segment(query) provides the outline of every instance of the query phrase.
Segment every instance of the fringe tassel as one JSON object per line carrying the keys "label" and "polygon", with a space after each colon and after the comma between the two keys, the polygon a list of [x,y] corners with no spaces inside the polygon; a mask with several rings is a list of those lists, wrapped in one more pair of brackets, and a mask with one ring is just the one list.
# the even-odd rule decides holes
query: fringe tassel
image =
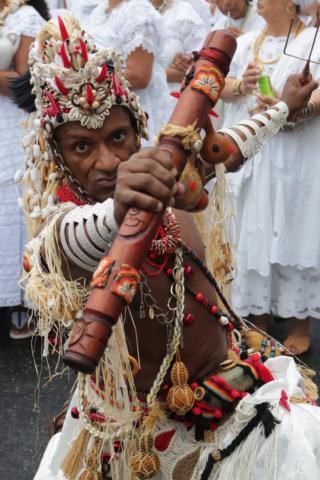
{"label": "fringe tassel", "polygon": [[270,404],[265,402],[255,406],[257,413],[240,432],[237,437],[233,440],[229,446],[224,449],[214,449],[210,454],[207,460],[207,463],[200,480],[209,480],[211,474],[215,464],[230,456],[251,433],[261,423],[264,429],[264,433],[266,438],[270,437],[276,426],[280,421],[275,418],[270,410]]}
{"label": "fringe tassel", "polygon": [[77,480],[77,475],[84,461],[86,452],[90,438],[90,434],[87,430],[83,429],[79,434],[69,450],[61,465],[61,468],[67,480]]}

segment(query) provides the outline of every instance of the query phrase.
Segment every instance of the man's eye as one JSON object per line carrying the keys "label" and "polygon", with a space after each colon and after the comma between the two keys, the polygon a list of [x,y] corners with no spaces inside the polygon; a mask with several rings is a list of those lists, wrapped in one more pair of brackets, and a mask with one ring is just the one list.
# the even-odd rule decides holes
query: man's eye
{"label": "man's eye", "polygon": [[113,137],[113,141],[117,143],[119,143],[125,140],[126,134],[125,132],[120,132],[116,133]]}
{"label": "man's eye", "polygon": [[78,142],[74,147],[74,151],[77,153],[83,153],[87,152],[88,148],[88,145],[86,143],[82,142]]}

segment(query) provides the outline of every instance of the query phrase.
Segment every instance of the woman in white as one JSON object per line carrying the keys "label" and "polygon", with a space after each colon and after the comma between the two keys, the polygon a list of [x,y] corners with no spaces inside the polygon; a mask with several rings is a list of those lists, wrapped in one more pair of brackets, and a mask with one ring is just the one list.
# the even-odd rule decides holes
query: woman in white
{"label": "woman in white", "polygon": [[148,0],[111,0],[100,3],[89,18],[89,30],[99,48],[116,47],[123,56],[126,68],[125,73],[134,91],[139,95],[142,106],[149,116],[149,136],[152,144],[154,137],[168,120],[172,109],[172,105],[166,81],[166,75],[164,69],[160,63],[160,55],[163,49],[165,40],[165,28],[161,16],[153,7]]}
{"label": "woman in white", "polygon": [[246,34],[237,39],[238,47],[232,62],[222,97],[225,103],[223,119],[223,125],[229,125],[243,118],[254,111],[258,107],[256,99],[257,87],[257,81],[261,75],[269,76],[272,84],[272,75],[283,53],[290,24],[294,20],[292,39],[304,30],[304,23],[299,19],[296,8],[292,0],[260,0],[258,6],[258,13],[267,23],[263,28]]}
{"label": "woman in white", "polygon": [[257,30],[264,27],[264,19],[257,14],[256,0],[253,1],[249,0],[216,0],[217,6],[221,13],[223,14],[214,25],[214,29],[217,30],[228,28],[235,34],[239,36],[246,33]]}
{"label": "woman in white", "polygon": [[[316,180],[320,173],[318,160],[319,138],[319,120],[315,119],[308,122],[300,123],[291,131],[282,132],[267,145],[261,153],[247,163],[240,172],[230,175],[231,184],[236,197],[238,228],[239,232],[237,258],[239,268],[234,287],[233,298],[234,305],[243,316],[253,315],[256,323],[263,329],[267,329],[272,315],[291,319],[289,335],[284,343],[291,353],[297,355],[307,351],[310,346],[308,317],[320,318],[320,228],[315,219],[319,210],[320,202],[319,191]],[[302,71],[304,63],[283,55],[270,73],[274,90],[281,91],[286,78],[290,73]],[[313,37],[307,29],[290,44],[289,50],[296,55],[307,57]],[[285,6],[289,2],[276,0],[259,0],[260,12],[266,19],[269,28],[269,19],[280,19],[279,7],[281,2]],[[246,79],[244,89],[256,88],[256,78],[251,74],[251,80]],[[267,51],[260,50],[259,59],[267,59]],[[270,52],[271,58],[277,58],[274,47]],[[245,55],[246,50],[240,49],[240,55]],[[313,72],[319,77],[319,68]],[[237,75],[241,75],[240,62]],[[314,51],[319,51],[319,43]],[[240,104],[245,105],[245,98]]]}
{"label": "woman in white", "polygon": [[201,49],[207,34],[209,31],[209,27],[189,2],[182,0],[149,0],[162,15],[167,29],[166,41],[161,55],[162,63],[166,69],[168,85],[171,92],[180,90],[180,86],[190,62],[192,52]]}
{"label": "woman in white", "polygon": [[23,297],[21,289],[18,284],[20,276],[25,237],[25,232],[22,211],[19,206],[14,181],[16,171],[23,169],[25,156],[21,145],[23,133],[20,124],[25,117],[17,108],[10,98],[10,80],[15,78],[24,73],[27,68],[28,49],[44,20],[35,8],[29,4],[36,3],[40,13],[48,20],[48,12],[45,2],[41,1],[36,2],[16,0],[0,0],[0,161],[1,165],[0,178],[0,195],[1,199],[0,222],[0,307],[11,307],[13,325],[9,335],[13,338],[25,338],[30,335],[26,322],[27,318],[25,313],[21,312],[20,307],[23,303]]}

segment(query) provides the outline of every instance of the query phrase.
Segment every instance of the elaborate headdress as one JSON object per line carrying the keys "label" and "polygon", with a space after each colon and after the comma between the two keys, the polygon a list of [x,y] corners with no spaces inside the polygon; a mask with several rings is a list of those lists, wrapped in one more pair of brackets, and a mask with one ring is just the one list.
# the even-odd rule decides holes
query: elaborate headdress
{"label": "elaborate headdress", "polygon": [[34,101],[35,112],[29,120],[29,132],[25,139],[24,143],[28,156],[27,170],[25,174],[17,173],[17,180],[22,178],[28,187],[25,192],[23,202],[26,213],[38,224],[55,210],[55,192],[62,178],[68,179],[79,194],[88,200],[86,193],[65,165],[53,136],[55,128],[69,121],[79,121],[81,125],[90,129],[99,129],[113,106],[122,106],[128,109],[136,123],[138,136],[147,138],[147,116],[140,106],[137,95],[130,91],[128,83],[125,78],[120,57],[116,49],[108,49],[97,51],[92,39],[82,30],[77,20],[70,15],[49,21],[39,33],[29,55],[30,79]]}

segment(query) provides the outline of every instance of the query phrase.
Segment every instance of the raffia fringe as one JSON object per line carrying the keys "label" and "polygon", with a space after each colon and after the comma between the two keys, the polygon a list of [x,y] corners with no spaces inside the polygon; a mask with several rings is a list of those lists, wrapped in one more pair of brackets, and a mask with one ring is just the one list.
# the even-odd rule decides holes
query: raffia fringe
{"label": "raffia fringe", "polygon": [[79,472],[83,464],[84,460],[90,437],[90,434],[87,430],[83,429],[75,440],[68,452],[61,465],[62,470],[66,479],[69,480],[77,480]]}
{"label": "raffia fringe", "polygon": [[[57,230],[57,223],[58,216],[51,218],[46,228],[45,235],[40,235],[28,243],[27,251],[30,260],[31,268],[30,272],[24,273],[22,281],[25,291],[26,298],[31,307],[36,313],[36,334],[44,338],[45,343],[44,352],[45,357],[48,350],[47,339],[49,332],[54,331],[61,339],[65,330],[69,330],[72,326],[77,313],[82,310],[87,295],[87,291],[81,282],[65,279],[62,269],[62,264],[61,253],[59,254]],[[44,248],[46,252],[46,256],[45,260],[49,271],[44,271],[43,262],[41,255],[41,250],[42,242],[44,242]],[[64,209],[66,210],[70,209],[70,205]],[[64,208],[59,213],[63,213]]]}
{"label": "raffia fringe", "polygon": [[228,192],[228,186],[225,173],[225,166],[222,164],[216,166],[216,185],[209,197],[209,204],[206,210],[203,212],[192,214],[206,249],[206,262],[210,270],[215,277],[226,298],[230,299],[230,282],[233,269],[233,253],[234,245],[230,241],[230,232],[234,216],[234,207],[230,196]]}

